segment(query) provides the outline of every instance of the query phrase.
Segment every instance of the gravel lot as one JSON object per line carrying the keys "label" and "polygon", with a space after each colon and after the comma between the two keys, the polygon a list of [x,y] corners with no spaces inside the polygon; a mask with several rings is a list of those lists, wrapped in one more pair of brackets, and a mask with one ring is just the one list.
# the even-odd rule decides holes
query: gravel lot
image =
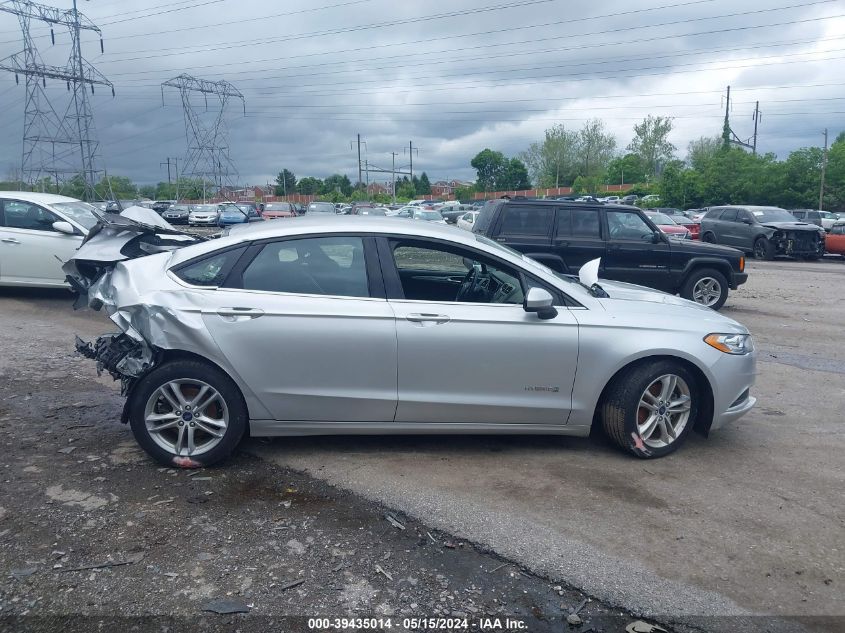
{"label": "gravel lot", "polygon": [[[28,616],[4,623],[58,631],[50,616],[171,615],[247,631],[268,630],[268,618],[295,615],[512,615],[526,620],[531,631],[560,630],[568,612],[590,596],[573,631],[622,630],[633,613],[648,615],[670,627],[716,630],[802,625],[821,631],[845,627],[845,522],[842,412],[845,408],[845,350],[841,344],[845,260],[811,263],[783,261],[750,264],[751,281],[732,295],[724,312],[750,326],[761,351],[757,409],[737,424],[706,439],[696,437],[679,453],[651,463],[634,460],[593,439],[523,437],[291,438],[249,442],[227,467],[194,472],[161,469],[145,458],[118,419],[122,403],[114,383],[72,352],[73,333],[89,337],[110,329],[100,314],[71,311],[69,294],[0,289],[0,430],[4,438],[4,483],[0,497],[0,617]],[[249,605],[249,616],[201,616],[203,608],[219,598]],[[750,614],[806,618],[788,620],[717,618]],[[384,518],[389,511],[406,529],[399,529]]]}

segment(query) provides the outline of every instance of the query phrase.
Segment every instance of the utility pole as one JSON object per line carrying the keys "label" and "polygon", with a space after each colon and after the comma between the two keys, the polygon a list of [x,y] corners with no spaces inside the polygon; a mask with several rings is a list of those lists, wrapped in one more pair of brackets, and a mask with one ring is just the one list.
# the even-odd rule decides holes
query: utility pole
{"label": "utility pole", "polygon": [[410,159],[410,166],[409,170],[410,174],[410,180],[413,181],[413,156],[415,152],[419,153],[419,148],[415,148],[413,145],[413,141],[410,141],[408,150]]}
{"label": "utility pole", "polygon": [[730,101],[730,86],[727,86],[727,91],[725,107],[725,114],[722,137],[723,141],[723,149],[728,149],[731,141],[731,130],[729,121]]}
{"label": "utility pole", "polygon": [[823,132],[824,138],[824,150],[822,162],[820,185],[819,204],[818,209],[823,211],[823,200],[825,181],[825,176],[828,153],[828,130],[826,127]]}
{"label": "utility pole", "polygon": [[176,158],[167,157],[165,161],[160,163],[160,167],[161,166],[167,165],[168,183],[169,185],[172,184],[171,171],[171,160],[173,160],[175,164],[176,168],[177,179],[178,181],[178,159]]}
{"label": "utility pole", "polygon": [[756,155],[757,145],[758,127],[758,123],[760,119],[759,102],[760,101],[756,101],[754,113],[753,117],[754,121],[754,128],[752,148],[753,155],[757,156]]}
{"label": "utility pole", "polygon": [[368,194],[369,190],[369,170],[368,159],[365,159],[366,188],[365,190]]}
{"label": "utility pole", "polygon": [[393,203],[396,204],[396,190],[395,186],[396,178],[395,159],[397,155],[397,152],[391,152],[392,160],[392,193]]}
{"label": "utility pole", "polygon": [[359,133],[357,136],[357,143],[358,165],[358,184],[360,185],[362,181],[361,160],[361,138]]}

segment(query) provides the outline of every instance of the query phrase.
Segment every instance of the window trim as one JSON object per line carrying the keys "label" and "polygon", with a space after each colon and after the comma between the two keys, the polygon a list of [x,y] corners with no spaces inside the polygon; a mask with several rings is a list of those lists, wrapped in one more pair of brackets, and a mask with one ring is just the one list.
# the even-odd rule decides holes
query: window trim
{"label": "window trim", "polygon": [[655,243],[647,240],[630,238],[618,239],[612,238],[609,223],[609,213],[632,213],[640,218],[652,231],[662,237],[662,232],[642,210],[635,211],[628,209],[605,209],[603,214],[605,225],[605,229],[607,237],[604,241],[608,244],[617,243],[624,243],[647,244],[656,245]]}
{"label": "window trim", "polygon": [[[267,238],[253,241],[248,243],[248,248],[229,272],[220,289],[237,290],[247,292],[258,292],[267,294],[293,296],[326,297],[353,299],[385,299],[386,295],[374,239],[372,236],[349,232],[340,233],[331,232],[327,233],[303,234]],[[360,239],[363,243],[365,264],[365,272],[367,276],[368,290],[368,295],[363,297],[355,296],[271,291],[243,288],[243,273],[267,244],[308,239],[331,238],[336,237],[351,237]]]}
{"label": "window trim", "polygon": [[[592,206],[583,206],[561,205],[556,209],[553,239],[562,241],[579,240],[590,240],[594,241],[607,242],[609,239],[606,223],[602,207]],[[576,211],[594,211],[598,218],[599,236],[570,235],[566,236],[558,235],[557,231],[558,221],[557,216],[560,211],[565,209],[569,211],[570,215],[570,230],[572,227],[572,213]]]}

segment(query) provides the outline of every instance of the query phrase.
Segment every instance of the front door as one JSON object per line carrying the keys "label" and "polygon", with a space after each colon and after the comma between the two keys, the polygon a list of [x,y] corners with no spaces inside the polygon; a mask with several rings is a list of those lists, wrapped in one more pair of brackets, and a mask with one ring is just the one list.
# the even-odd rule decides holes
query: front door
{"label": "front door", "polygon": [[276,420],[295,421],[392,422],[396,407],[396,336],[393,312],[385,299],[372,292],[366,259],[378,269],[373,256],[365,255],[364,241],[358,236],[328,236],[267,242],[241,272],[234,271],[226,286],[235,286],[214,291],[214,304],[203,309],[204,322],[221,350]]}
{"label": "front door", "polygon": [[[651,228],[636,211],[618,210],[606,210],[608,233],[607,256],[603,267],[604,275],[609,279],[642,285],[661,290],[671,290],[669,269],[671,256],[671,249],[665,238]],[[656,234],[660,241],[654,242]]]}
{"label": "front door", "polygon": [[387,263],[395,262],[395,270],[385,270],[385,275],[393,275],[400,287],[388,290],[389,302],[395,313],[398,348],[398,397],[396,422],[551,424],[565,424],[571,407],[571,393],[577,363],[578,325],[566,307],[560,307],[556,318],[544,321],[522,309],[525,279],[514,267],[462,246],[433,240],[383,240]]}
{"label": "front door", "polygon": [[74,236],[56,231],[52,223],[64,220],[50,211],[33,203],[8,199],[0,201],[2,208],[0,215],[0,279],[5,284],[66,286],[65,275],[61,268],[62,264],[72,257],[81,243],[81,236]]}

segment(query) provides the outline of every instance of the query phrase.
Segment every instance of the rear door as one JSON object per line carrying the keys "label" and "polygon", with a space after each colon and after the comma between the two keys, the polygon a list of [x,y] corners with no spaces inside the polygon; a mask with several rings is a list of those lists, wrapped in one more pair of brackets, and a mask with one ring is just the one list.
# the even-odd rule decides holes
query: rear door
{"label": "rear door", "polygon": [[553,252],[551,240],[555,214],[555,206],[548,204],[530,204],[508,203],[502,207],[495,229],[493,239],[525,254],[557,270],[561,270],[560,260]]}
{"label": "rear door", "polygon": [[253,246],[228,277],[226,287],[214,291],[214,303],[203,310],[204,323],[222,351],[240,371],[240,376],[277,420],[325,422],[392,422],[396,406],[396,333],[393,313],[385,298],[372,239],[349,235],[329,235],[275,240]]}
{"label": "rear door", "polygon": [[82,235],[68,235],[55,230],[52,223],[65,220],[56,214],[34,203],[23,201],[6,199],[0,202],[0,281],[6,284],[48,286],[66,286],[65,275],[61,268],[62,264],[71,258],[82,241]]}
{"label": "rear door", "polygon": [[[553,240],[554,252],[562,258],[566,268],[561,271],[576,274],[583,264],[597,258],[604,258],[606,251],[606,243],[603,238],[600,214],[600,209],[596,207],[558,207],[556,215],[555,230]],[[602,262],[601,273],[604,267]]]}

